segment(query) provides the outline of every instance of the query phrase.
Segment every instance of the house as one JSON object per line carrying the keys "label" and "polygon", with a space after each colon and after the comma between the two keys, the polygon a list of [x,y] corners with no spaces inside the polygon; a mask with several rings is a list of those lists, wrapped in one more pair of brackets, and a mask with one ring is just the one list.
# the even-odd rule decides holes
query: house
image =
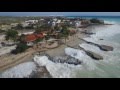
{"label": "house", "polygon": [[20,23],[11,23],[11,27],[15,27]]}
{"label": "house", "polygon": [[40,34],[33,33],[35,34],[31,34],[25,35],[25,36],[23,40],[23,41],[27,43],[28,46],[33,46],[35,41],[38,39],[43,38],[44,38],[44,37],[43,33],[38,33]]}
{"label": "house", "polygon": [[75,27],[77,27],[81,26],[81,21],[75,21]]}
{"label": "house", "polygon": [[29,23],[25,22],[23,22],[21,23],[22,27],[28,27],[29,25]]}
{"label": "house", "polygon": [[25,21],[25,22],[30,24],[34,24],[38,23],[38,20],[27,20],[29,21]]}
{"label": "house", "polygon": [[61,23],[61,20],[57,20],[56,24],[57,22],[58,24]]}

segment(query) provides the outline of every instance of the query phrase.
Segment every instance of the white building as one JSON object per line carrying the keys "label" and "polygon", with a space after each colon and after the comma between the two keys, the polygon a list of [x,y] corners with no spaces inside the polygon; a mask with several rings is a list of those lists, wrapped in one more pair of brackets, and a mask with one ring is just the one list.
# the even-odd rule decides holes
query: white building
{"label": "white building", "polygon": [[81,26],[81,21],[76,21],[75,23],[75,27],[77,27]]}
{"label": "white building", "polygon": [[15,27],[20,23],[11,23],[11,27]]}
{"label": "white building", "polygon": [[38,20],[27,20],[29,21],[25,21],[25,22],[30,24],[34,24],[38,23]]}
{"label": "white building", "polygon": [[56,24],[56,22],[53,21],[52,24],[53,28]]}
{"label": "white building", "polygon": [[20,24],[24,27],[25,27],[29,26],[29,23],[25,22],[23,22]]}
{"label": "white building", "polygon": [[52,20],[56,22],[58,20],[55,18]]}
{"label": "white building", "polygon": [[57,20],[56,24],[57,23],[61,23],[61,20]]}

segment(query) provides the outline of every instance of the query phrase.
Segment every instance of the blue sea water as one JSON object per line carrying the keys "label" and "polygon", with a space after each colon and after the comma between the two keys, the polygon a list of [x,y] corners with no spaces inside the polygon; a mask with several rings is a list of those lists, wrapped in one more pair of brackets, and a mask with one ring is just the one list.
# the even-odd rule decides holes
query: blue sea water
{"label": "blue sea water", "polygon": [[96,18],[101,19],[107,21],[115,22],[120,23],[120,16],[67,16],[67,18],[82,18],[89,19]]}
{"label": "blue sea water", "polygon": [[[120,17],[87,17],[90,18],[96,18],[104,20],[109,22],[109,23],[113,22],[114,24],[115,25],[111,25],[98,27],[92,28],[95,30],[91,30],[97,34],[91,36],[91,38],[86,38],[86,40],[94,42],[100,44],[109,45],[107,46],[111,46],[115,49],[113,51],[107,52],[101,51],[96,48],[97,47],[92,46],[88,47],[90,45],[84,45],[84,48],[88,50],[91,50],[97,53],[98,53],[104,57],[103,61],[98,62],[94,65],[98,68],[90,72],[89,71],[85,71],[79,72],[78,77],[82,75],[84,75],[81,77],[85,77],[100,78],[120,78]],[[100,41],[101,38],[105,40]]]}
{"label": "blue sea water", "polygon": [[[93,32],[97,33],[95,35],[91,35],[91,37],[87,38],[85,38],[86,40],[100,44],[111,46],[115,49],[114,50],[109,52],[105,52],[98,49],[97,47],[88,45],[89,44],[85,44],[81,45],[87,50],[90,50],[99,54],[103,56],[104,59],[101,61],[97,61],[97,62],[93,60],[92,62],[95,64],[91,65],[88,66],[92,67],[96,67],[96,69],[92,70],[88,71],[90,70],[84,69],[80,71],[77,71],[77,76],[75,77],[88,78],[86,77],[93,78],[120,78],[120,16],[82,16],[78,17],[77,15],[77,19],[78,18],[90,19],[95,18],[103,20],[107,23],[111,23],[115,25],[112,25],[96,27],[96,25],[93,29],[92,27],[92,32]],[[76,18],[76,16],[68,16],[68,18]],[[100,41],[101,38],[105,40]]]}

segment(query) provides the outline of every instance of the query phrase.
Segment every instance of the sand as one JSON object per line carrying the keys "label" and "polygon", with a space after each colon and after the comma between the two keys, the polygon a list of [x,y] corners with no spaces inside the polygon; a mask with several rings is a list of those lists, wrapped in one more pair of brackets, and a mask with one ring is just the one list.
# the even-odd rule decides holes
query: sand
{"label": "sand", "polygon": [[[78,38],[83,38],[88,36],[84,34],[82,34],[78,32],[76,35],[72,36],[70,36],[68,42],[67,40],[66,45],[62,45],[57,48],[52,49],[45,52],[48,54],[52,57],[59,56],[64,56],[65,55],[65,51],[64,51],[67,46],[68,45],[74,47],[78,47],[79,43],[80,44],[84,42]],[[64,40],[63,39],[63,41],[64,41]]]}
{"label": "sand", "polygon": [[[20,54],[14,55],[7,54],[0,57],[0,72],[1,72],[7,69],[17,65],[24,62],[31,61],[34,56],[33,53],[34,55],[36,51],[37,52],[41,50],[37,50],[37,51],[33,49],[32,49],[30,50],[29,50],[25,52]],[[51,57],[60,56],[64,56],[65,55],[65,51],[64,51],[68,44],[69,45],[73,47],[76,47],[83,42],[83,41],[78,38],[83,38],[87,36],[88,35],[82,34],[79,32],[78,33],[74,35],[69,37],[69,40],[67,40],[66,44],[60,45],[59,47],[52,49],[48,49],[44,52],[50,55]],[[64,38],[63,41],[64,43]]]}

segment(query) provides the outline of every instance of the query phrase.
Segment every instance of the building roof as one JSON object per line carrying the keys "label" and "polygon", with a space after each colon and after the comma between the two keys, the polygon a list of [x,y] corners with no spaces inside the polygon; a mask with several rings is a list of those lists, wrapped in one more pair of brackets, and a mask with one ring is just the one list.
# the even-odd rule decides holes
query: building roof
{"label": "building roof", "polygon": [[25,40],[25,41],[29,42],[34,41],[38,38],[33,34],[29,35],[26,35]]}
{"label": "building roof", "polygon": [[25,42],[30,42],[34,41],[39,38],[43,38],[45,36],[41,33],[37,34],[30,34],[25,36]]}
{"label": "building roof", "polygon": [[39,38],[43,38],[44,37],[43,33],[40,33],[35,35],[37,36],[35,37]]}

